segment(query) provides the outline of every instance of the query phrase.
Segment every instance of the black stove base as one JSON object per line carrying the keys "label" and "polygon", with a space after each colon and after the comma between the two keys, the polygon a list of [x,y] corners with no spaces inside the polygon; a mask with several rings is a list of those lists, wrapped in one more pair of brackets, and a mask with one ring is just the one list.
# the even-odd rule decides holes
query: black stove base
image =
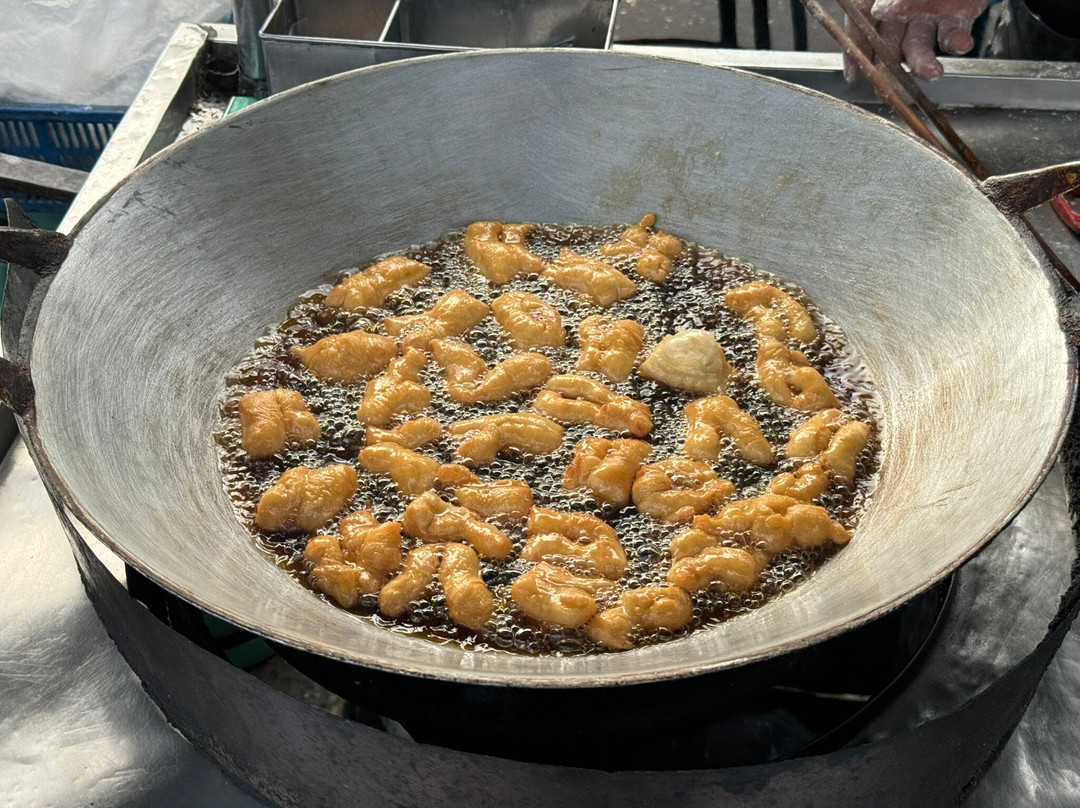
{"label": "black stove base", "polygon": [[[802,651],[717,674],[654,684],[592,689],[520,689],[470,686],[365,669],[275,645],[274,650],[300,673],[350,702],[349,717],[379,729],[389,718],[415,741],[462,751],[537,763],[584,766],[604,770],[675,770],[758,764],[838,750],[902,687],[929,646],[949,600],[951,578],[897,610],[865,626]],[[174,630],[224,659],[252,636],[240,631],[225,639],[210,631],[204,614],[129,570],[129,590]]]}

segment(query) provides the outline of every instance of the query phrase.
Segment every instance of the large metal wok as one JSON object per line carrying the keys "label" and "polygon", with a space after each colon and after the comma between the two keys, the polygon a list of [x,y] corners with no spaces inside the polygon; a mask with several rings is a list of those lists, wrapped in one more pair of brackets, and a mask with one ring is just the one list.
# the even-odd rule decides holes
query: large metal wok
{"label": "large metal wok", "polygon": [[[6,399],[18,409],[47,486],[90,530],[129,564],[190,603],[287,646],[374,669],[464,683],[569,688],[666,680],[729,668],[807,646],[893,609],[948,574],[998,532],[1027,500],[1053,461],[1073,403],[1075,360],[1059,321],[1056,285],[1039,247],[966,174],[904,132],[848,105],[759,76],[657,59],[595,52],[535,51],[460,54],[369,68],[289,91],[167,149],[124,181],[75,231],[74,241],[19,349],[33,376],[0,364]],[[871,369],[882,396],[884,453],[879,488],[850,545],[803,586],[759,610],[683,640],[625,653],[565,659],[471,652],[388,633],[313,596],[257,551],[223,492],[213,438],[223,376],[302,291],[330,279],[335,271],[481,218],[604,223],[635,220],[646,211],[658,211],[666,229],[740,257],[798,283],[844,329]],[[996,196],[1019,187],[1004,181]]]}

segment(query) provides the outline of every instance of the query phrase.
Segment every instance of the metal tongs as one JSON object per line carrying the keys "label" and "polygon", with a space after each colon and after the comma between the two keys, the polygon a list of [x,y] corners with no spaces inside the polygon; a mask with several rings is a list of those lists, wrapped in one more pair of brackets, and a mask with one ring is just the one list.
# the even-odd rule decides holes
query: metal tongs
{"label": "metal tongs", "polygon": [[[959,157],[991,201],[1004,213],[1018,216],[1043,201],[1050,200],[1055,207],[1068,206],[1062,195],[1080,185],[1080,162],[1065,164],[1035,171],[991,177],[990,173],[937,107],[923,92],[901,63],[900,49],[879,34],[875,24],[850,0],[837,0],[840,7],[870,44],[875,57],[873,61],[854,42],[841,24],[824,9],[818,0],[802,0],[805,7],[855,64],[872,85],[879,96],[892,107],[909,128],[932,148],[944,155]],[[1080,292],[1080,282],[1024,218],[1027,229],[1042,248],[1058,273],[1076,292]],[[930,129],[930,123],[941,134],[945,143]],[[903,98],[905,92],[910,102]]]}

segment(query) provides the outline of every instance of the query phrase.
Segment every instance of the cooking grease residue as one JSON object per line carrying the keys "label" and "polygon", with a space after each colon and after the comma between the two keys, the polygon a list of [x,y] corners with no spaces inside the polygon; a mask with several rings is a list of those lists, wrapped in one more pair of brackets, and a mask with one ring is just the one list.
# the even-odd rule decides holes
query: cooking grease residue
{"label": "cooking grease residue", "polygon": [[[662,336],[693,327],[714,332],[735,371],[726,393],[754,417],[780,458],[789,433],[811,415],[773,405],[753,379],[757,339],[749,323],[725,309],[723,292],[753,280],[765,280],[792,293],[810,311],[821,336],[803,351],[822,373],[849,415],[876,424],[876,403],[868,373],[835,327],[793,286],[710,249],[688,243],[666,282],[659,286],[634,274],[631,259],[605,259],[635,279],[639,294],[602,310],[539,278],[520,279],[502,287],[491,284],[464,259],[462,231],[454,231],[439,241],[403,251],[434,269],[419,290],[407,288],[388,297],[384,308],[353,314],[322,306],[329,284],[303,295],[287,316],[228,377],[218,434],[225,487],[241,518],[259,544],[306,586],[311,586],[302,552],[309,535],[263,532],[253,524],[259,496],[289,467],[352,463],[358,470],[360,489],[339,517],[368,506],[381,521],[401,518],[406,502],[389,478],[359,470],[355,460],[363,444],[364,426],[355,418],[365,383],[345,387],[320,381],[307,372],[289,350],[332,334],[358,329],[382,332],[382,318],[427,311],[445,291],[461,288],[486,303],[510,289],[532,292],[560,310],[568,337],[565,347],[544,350],[558,373],[572,372],[579,353],[577,325],[590,314],[635,320],[646,330],[646,353]],[[577,654],[603,651],[580,629],[539,628],[517,609],[509,595],[510,583],[532,565],[515,559],[525,543],[524,519],[495,521],[513,540],[515,551],[506,561],[482,561],[482,577],[495,596],[496,614],[476,635],[449,620],[441,592],[430,595],[394,621],[377,614],[377,596],[367,596],[353,611],[388,629],[441,642],[456,642],[469,650],[503,650],[534,654]],[[501,457],[492,465],[477,470],[482,480],[521,479],[531,485],[537,506],[588,512],[606,519],[617,531],[629,562],[618,589],[666,584],[668,542],[687,525],[664,524],[637,512],[632,504],[616,512],[599,505],[587,491],[564,491],[559,482],[578,442],[587,436],[620,437],[593,425],[567,426],[561,450],[541,458]],[[316,444],[291,448],[269,459],[253,460],[241,450],[237,403],[243,393],[281,387],[300,391],[323,428]],[[804,582],[836,549],[790,551],[774,557],[756,587],[740,596],[714,591],[693,594],[694,618],[685,628],[641,638],[640,644],[669,640],[751,610]],[[682,409],[696,397],[634,375],[614,390],[650,404],[654,425],[651,462],[681,454],[686,425]],[[818,503],[849,530],[855,525],[873,487],[879,444],[876,431],[859,459],[854,485],[834,485]],[[562,246],[599,258],[599,245],[617,240],[623,227],[537,226],[526,246],[546,261],[553,261]],[[491,404],[463,405],[450,401],[437,363],[429,361],[421,380],[433,394],[430,408],[413,416],[428,415],[444,424],[478,415],[528,409],[533,394]],[[728,445],[714,468],[737,486],[736,499],[758,496],[774,475],[794,468],[788,460],[766,470],[744,461]],[[514,352],[494,318],[489,316],[463,337],[491,365]],[[418,451],[444,463],[455,462],[452,443],[447,437]],[[405,537],[405,553],[421,542]],[[336,521],[319,532],[333,533]]]}

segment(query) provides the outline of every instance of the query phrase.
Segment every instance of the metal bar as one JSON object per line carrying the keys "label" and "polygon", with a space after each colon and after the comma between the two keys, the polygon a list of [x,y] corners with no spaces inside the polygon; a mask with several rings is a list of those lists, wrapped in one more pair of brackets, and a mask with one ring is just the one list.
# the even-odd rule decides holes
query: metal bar
{"label": "metal bar", "polygon": [[78,193],[88,176],[87,172],[8,154],[0,153],[0,187],[12,189],[19,192],[59,199],[71,199]]}
{"label": "metal bar", "polygon": [[790,7],[793,42],[792,46],[795,51],[806,51],[808,48],[808,35],[806,15],[805,9],[799,0],[790,0]]}
{"label": "metal bar", "polygon": [[752,17],[755,49],[762,50],[771,50],[771,39],[769,27],[769,9],[767,0],[752,0]]}
{"label": "metal bar", "polygon": [[[932,84],[917,78],[912,79],[938,107],[945,110],[970,108],[1065,112],[1080,111],[1080,63],[940,57],[947,70],[944,77]],[[765,51],[660,45],[615,44],[613,51],[671,58],[702,64],[743,69],[795,83],[853,104],[870,105],[879,101],[869,84],[848,85],[842,76],[842,54],[834,52]]]}
{"label": "metal bar", "polygon": [[925,114],[976,176],[980,180],[989,176],[989,172],[936,106],[922,91],[900,63],[900,49],[887,41],[878,34],[876,26],[867,19],[851,0],[837,0],[841,8],[855,24],[870,43],[873,51],[919,108]]}
{"label": "metal bar", "polygon": [[820,4],[817,0],[802,0],[807,9],[852,60],[856,62],[865,77],[869,80],[883,100],[890,104],[897,113],[912,130],[934,148],[944,153],[946,149],[914,111],[900,96],[888,75],[881,72],[849,37],[840,25]]}
{"label": "metal bar", "polygon": [[738,48],[736,29],[736,9],[735,0],[718,0],[718,5],[720,24],[720,31],[719,48]]}
{"label": "metal bar", "polygon": [[73,202],[58,228],[67,233],[107,193],[142,161],[174,140],[196,95],[195,72],[192,68],[209,37],[208,30],[199,25],[183,24],[176,31],[135,100],[116,129],[98,161],[99,170],[93,172]]}

